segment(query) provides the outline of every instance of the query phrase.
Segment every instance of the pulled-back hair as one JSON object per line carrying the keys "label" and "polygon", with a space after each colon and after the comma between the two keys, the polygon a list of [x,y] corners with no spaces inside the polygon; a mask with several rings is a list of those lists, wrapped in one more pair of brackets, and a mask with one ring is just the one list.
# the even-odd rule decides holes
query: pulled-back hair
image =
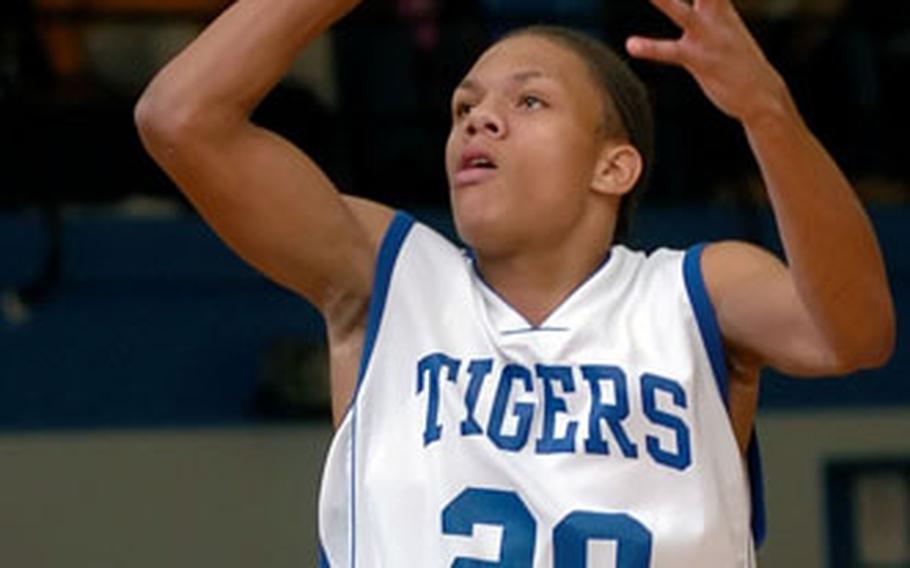
{"label": "pulled-back hair", "polygon": [[533,25],[514,30],[505,35],[500,41],[518,36],[530,35],[548,39],[570,50],[583,61],[602,94],[604,118],[600,128],[604,137],[616,137],[625,139],[637,149],[643,159],[643,170],[631,193],[623,197],[618,213],[613,241],[622,241],[628,238],[633,213],[640,195],[647,186],[654,157],[654,132],[653,115],[647,90],[642,82],[617,53],[599,40],[585,33],[561,26],[545,25]]}

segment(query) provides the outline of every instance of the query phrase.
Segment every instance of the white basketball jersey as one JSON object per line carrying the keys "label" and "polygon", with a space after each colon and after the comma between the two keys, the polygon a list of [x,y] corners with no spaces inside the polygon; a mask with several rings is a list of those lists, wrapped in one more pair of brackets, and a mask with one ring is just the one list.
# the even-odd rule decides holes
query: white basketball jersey
{"label": "white basketball jersey", "polygon": [[749,476],[737,446],[724,403],[726,374],[720,338],[699,270],[699,247],[685,252],[660,250],[649,256],[615,245],[604,263],[539,326],[532,326],[484,283],[471,258],[433,231],[399,212],[388,231],[380,252],[357,392],[333,442],[325,469],[320,501],[321,565],[336,568],[463,568],[486,567],[537,568],[726,568],[754,566]]}

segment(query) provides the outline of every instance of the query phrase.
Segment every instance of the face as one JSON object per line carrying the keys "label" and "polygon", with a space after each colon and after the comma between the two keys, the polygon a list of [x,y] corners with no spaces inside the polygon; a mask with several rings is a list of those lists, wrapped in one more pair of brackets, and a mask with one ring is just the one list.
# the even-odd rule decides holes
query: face
{"label": "face", "polygon": [[456,227],[463,240],[482,254],[505,253],[555,242],[576,224],[590,202],[592,179],[605,142],[599,130],[603,116],[601,95],[582,60],[567,48],[543,37],[524,35],[510,38],[495,45],[482,55],[453,94],[452,107],[453,123],[446,150],[446,166]]}

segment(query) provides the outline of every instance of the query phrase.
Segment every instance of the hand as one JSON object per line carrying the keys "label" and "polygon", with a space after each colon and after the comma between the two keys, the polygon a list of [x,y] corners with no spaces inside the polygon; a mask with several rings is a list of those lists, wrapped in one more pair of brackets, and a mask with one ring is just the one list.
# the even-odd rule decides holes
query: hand
{"label": "hand", "polygon": [[730,0],[695,0],[691,3],[684,0],[649,0],[682,30],[682,36],[677,39],[657,39],[632,36],[626,42],[627,51],[635,57],[683,67],[690,73],[713,104],[726,114],[745,123],[771,109],[777,108],[786,89],[782,79],[767,59],[740,17]]}

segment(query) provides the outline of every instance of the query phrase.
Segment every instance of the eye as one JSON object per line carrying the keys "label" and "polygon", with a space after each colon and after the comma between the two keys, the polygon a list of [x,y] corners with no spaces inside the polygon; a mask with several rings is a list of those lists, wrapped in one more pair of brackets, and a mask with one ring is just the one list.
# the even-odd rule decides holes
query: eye
{"label": "eye", "polygon": [[520,99],[520,106],[524,108],[531,109],[543,108],[545,106],[545,102],[540,98],[534,95],[523,95]]}
{"label": "eye", "polygon": [[466,102],[456,102],[453,106],[453,113],[456,118],[462,118],[468,114],[474,106]]}

